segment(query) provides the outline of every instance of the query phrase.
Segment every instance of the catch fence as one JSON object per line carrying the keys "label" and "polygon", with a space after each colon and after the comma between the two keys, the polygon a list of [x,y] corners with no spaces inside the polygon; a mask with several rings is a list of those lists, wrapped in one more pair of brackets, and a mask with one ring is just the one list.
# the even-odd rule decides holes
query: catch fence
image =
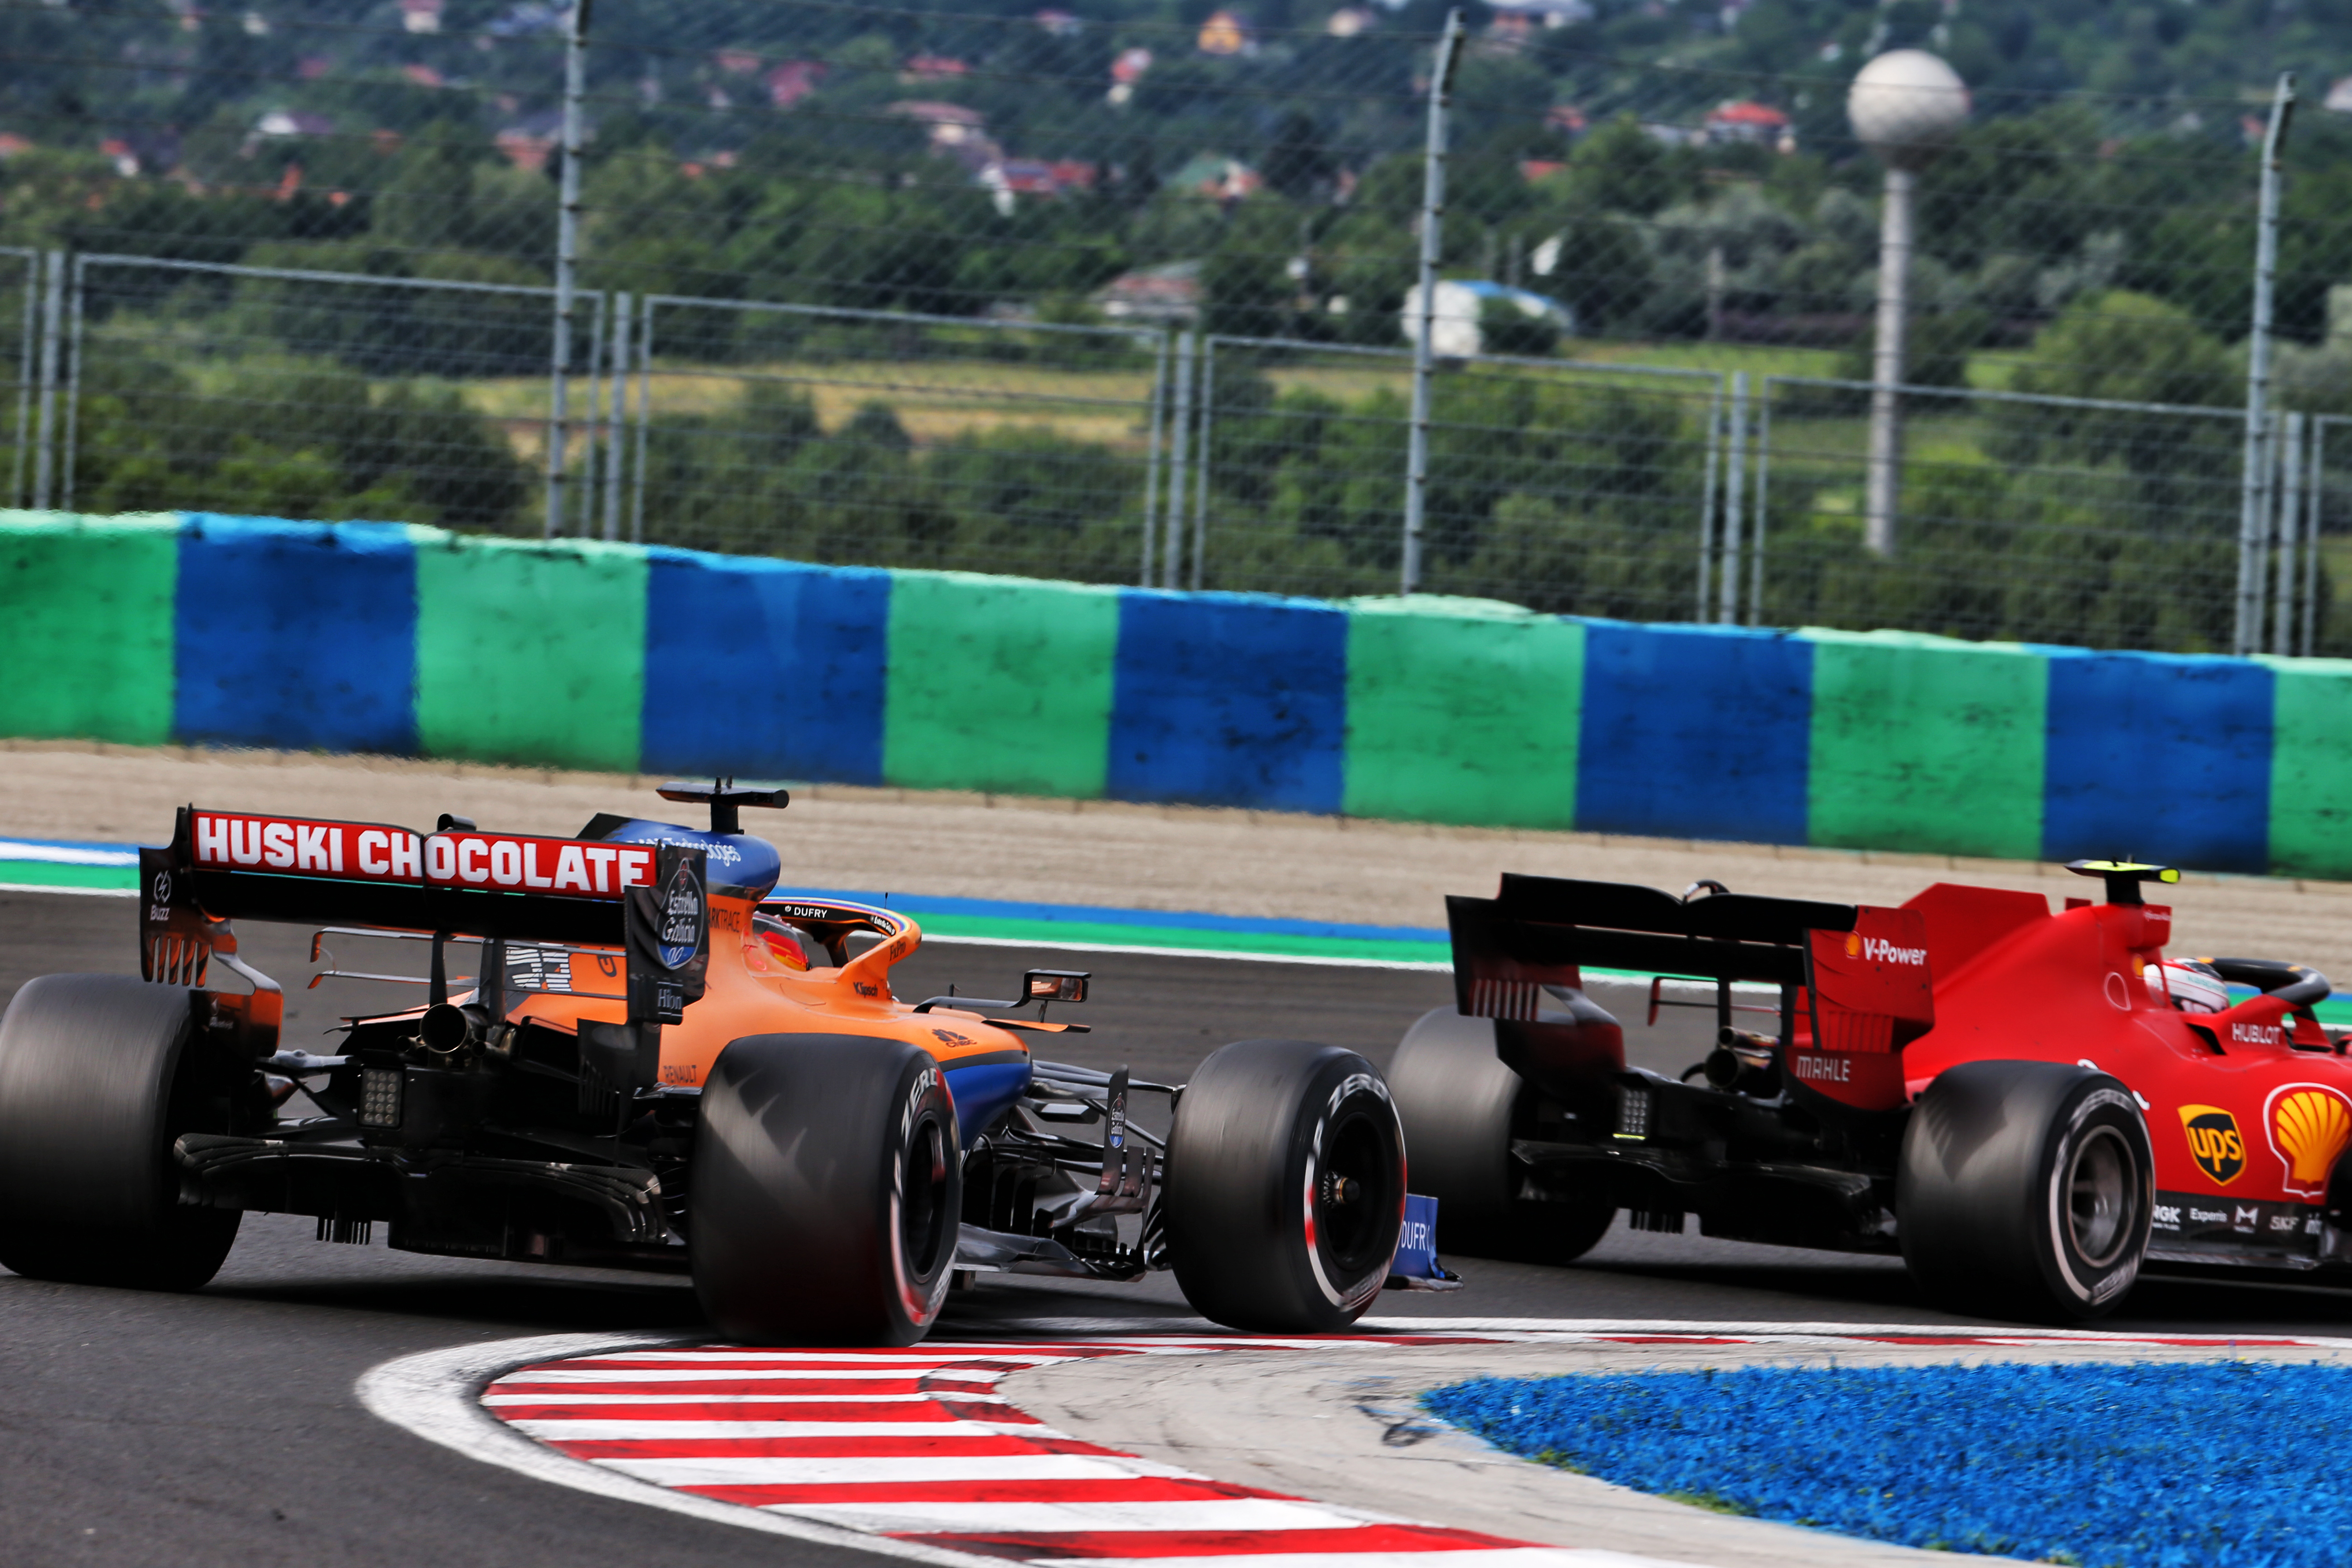
{"label": "catch fence", "polygon": [[[2266,179],[2277,73],[2326,65],[2292,37],[2217,40],[2221,13],[2184,20],[2159,72],[2066,81],[2054,13],[2013,49],[1884,8],[1793,44],[1772,7],[1531,5],[1473,13],[1317,3],[1168,15],[1139,3],[996,16],[817,0],[600,0],[594,14],[534,0],[207,10],[174,0],[0,0],[0,351],[17,367],[8,474],[16,504],[392,518],[515,533],[640,539],[811,559],[1334,596],[1420,591],[1607,616],[1864,626],[2191,651],[2352,652],[2331,584],[2352,552],[2352,119],[2305,109]],[[1872,517],[1868,441],[1884,171],[1846,123],[1846,91],[1862,59],[1905,45],[1945,49],[1970,79],[1972,123],[1918,175],[1907,331],[1889,517]]]}

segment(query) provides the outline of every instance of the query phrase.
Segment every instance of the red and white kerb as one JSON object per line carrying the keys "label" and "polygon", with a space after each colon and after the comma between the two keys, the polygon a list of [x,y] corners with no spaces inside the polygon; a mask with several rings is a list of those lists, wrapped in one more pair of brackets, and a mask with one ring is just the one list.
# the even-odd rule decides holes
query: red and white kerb
{"label": "red and white kerb", "polygon": [[335,877],[367,882],[545,893],[572,897],[617,899],[627,887],[652,884],[656,849],[649,846],[598,843],[514,835],[456,832],[423,836],[394,826],[198,811],[193,814],[194,861],[198,868]]}

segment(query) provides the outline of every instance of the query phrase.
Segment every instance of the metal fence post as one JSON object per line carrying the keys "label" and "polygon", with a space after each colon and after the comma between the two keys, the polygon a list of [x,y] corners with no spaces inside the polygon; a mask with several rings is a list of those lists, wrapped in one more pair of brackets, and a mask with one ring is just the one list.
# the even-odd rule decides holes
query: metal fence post
{"label": "metal fence post", "polygon": [[2241,563],[2251,577],[2249,601],[2241,607],[2246,618],[2247,645],[2238,651],[2242,658],[2262,651],[2263,628],[2269,612],[2269,549],[2274,527],[2274,474],[2282,415],[2266,412],[2261,419],[2252,452],[2256,472],[2254,486],[2256,513],[2251,562]]}
{"label": "metal fence post", "polygon": [[1139,585],[1150,587],[1156,545],[1163,424],[1166,412],[1171,334],[1163,329],[1158,335],[1148,421],[1149,441],[1142,510],[1141,552]]}
{"label": "metal fence post", "polygon": [[2313,416],[2310,421],[2305,520],[2304,525],[2305,563],[2301,579],[2300,623],[2297,652],[2306,658],[2314,655],[2320,580],[2320,531],[2324,517],[2324,443],[2327,419],[2324,416]]}
{"label": "metal fence post", "polygon": [[[64,380],[58,481],[58,509],[70,511],[74,507],[77,472],[79,399],[83,374],[85,311],[90,258],[78,255],[70,258],[71,280],[68,289],[68,319],[63,349]],[[65,253],[59,252],[61,265],[68,262]]]}
{"label": "metal fence post", "polygon": [[54,499],[55,449],[59,342],[63,323],[65,253],[54,250],[47,253],[44,313],[39,356],[38,428],[33,506],[39,510],[50,510]]}
{"label": "metal fence post", "polygon": [[1189,586],[1195,592],[1202,588],[1212,470],[1212,439],[1215,402],[1215,357],[1217,341],[1213,334],[1203,341],[1196,395],[1199,410],[1192,488],[1194,512],[1192,535],[1192,560]]}
{"label": "metal fence post", "polygon": [[15,434],[11,506],[21,508],[27,503],[26,487],[32,407],[36,389],[39,350],[39,310],[42,289],[42,254],[35,249],[21,252],[25,259],[24,319],[20,346],[17,409]]}
{"label": "metal fence post", "polygon": [[583,538],[593,537],[596,531],[598,467],[604,435],[602,419],[608,294],[595,290],[589,295],[591,302],[587,330],[586,398],[585,416],[578,426],[583,444],[578,469],[581,500],[577,534]]}
{"label": "metal fence post", "polygon": [[1698,552],[1696,563],[1695,621],[1703,624],[1708,620],[1716,532],[1717,490],[1723,418],[1723,387],[1719,377],[1708,402],[1706,418],[1706,438]]}
{"label": "metal fence post", "polygon": [[1743,370],[1732,374],[1725,492],[1723,568],[1719,579],[1720,596],[1717,621],[1725,626],[1738,624],[1743,525],[1744,458],[1747,437],[1748,373]]}
{"label": "metal fence post", "polygon": [[551,363],[551,404],[548,437],[544,537],[556,537],[563,526],[568,437],[567,399],[577,275],[583,110],[589,0],[572,0],[567,27],[562,108],[559,219],[555,268],[556,300]]}
{"label": "metal fence post", "polygon": [[625,425],[625,420],[632,330],[632,294],[621,290],[614,296],[610,374],[609,415],[605,424],[605,489],[603,536],[608,542],[619,539]]}
{"label": "metal fence post", "polygon": [[1771,407],[1769,377],[1764,378],[1759,386],[1754,468],[1749,589],[1747,625],[1761,627],[1761,606],[1764,581],[1764,560],[1768,517],[1767,501]]}
{"label": "metal fence post", "polygon": [[1198,332],[1187,332],[1178,339],[1173,414],[1171,419],[1171,467],[1166,517],[1168,521],[1158,585],[1171,589],[1176,587],[1177,567],[1181,558],[1194,382],[1194,361],[1198,347]]}
{"label": "metal fence post", "polygon": [[2271,344],[2277,251],[2281,155],[2294,100],[2294,74],[2284,73],[2278,79],[2263,148],[2260,175],[2257,241],[2248,362],[2237,612],[2233,651],[2242,658],[2255,652],[2260,643],[2263,578],[2262,555],[2265,528],[2266,475],[2262,450],[2269,391]]}
{"label": "metal fence post", "polygon": [[2278,491],[2276,511],[2276,582],[2271,650],[2276,656],[2291,655],[2297,602],[2297,557],[2301,542],[2299,536],[2302,491],[2302,458],[2305,416],[2292,412],[2284,416],[2278,450]]}
{"label": "metal fence post", "polygon": [[637,381],[631,535],[632,542],[642,544],[645,541],[645,523],[651,367],[655,339],[655,300],[649,296],[644,302],[642,316],[642,333],[635,356]]}
{"label": "metal fence post", "polygon": [[1420,330],[1415,347],[1399,593],[1409,595],[1419,590],[1427,491],[1437,270],[1442,258],[1442,221],[1445,197],[1448,111],[1453,73],[1464,31],[1459,9],[1450,11],[1430,81],[1424,162],[1424,196],[1421,219],[1419,269]]}

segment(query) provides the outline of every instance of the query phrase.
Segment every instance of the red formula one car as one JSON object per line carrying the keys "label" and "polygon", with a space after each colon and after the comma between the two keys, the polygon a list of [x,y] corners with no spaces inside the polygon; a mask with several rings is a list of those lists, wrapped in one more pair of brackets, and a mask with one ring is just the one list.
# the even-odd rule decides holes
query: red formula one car
{"label": "red formula one car", "polygon": [[[1086,1000],[1085,973],[1033,969],[1013,999],[895,996],[890,973],[922,940],[905,915],[842,900],[775,896],[776,849],[740,830],[740,807],[784,805],[783,791],[721,782],[664,786],[666,798],[709,805],[709,829],[600,814],[570,839],[502,834],[446,816],[436,830],[184,808],[169,847],[142,850],[141,975],[49,975],[24,985],[0,1019],[0,1265],[59,1280],[193,1289],[221,1266],[245,1210],[316,1216],[320,1240],[362,1241],[383,1222],[393,1247],[423,1253],[686,1272],[721,1331],[753,1342],[908,1343],[929,1330],[955,1276],[1005,1272],[1125,1281],[1167,1268],[1201,1313],[1236,1326],[1297,1332],[1342,1329],[1385,1287],[1444,1288],[1425,1223],[1405,1191],[1402,1134],[1379,1072],[1356,1053],[1298,1040],[1243,1040],[1218,1049],[1181,1087],[1032,1058],[1030,1041],[1084,1030],[1045,1012]],[[279,986],[242,961],[232,919],[312,924],[320,979],[409,980],[420,1005],[347,1018],[324,1052],[289,1047]],[[326,945],[412,952],[423,974],[352,973]],[[1129,1119],[1130,1093],[1168,1100],[1165,1137]]]}
{"label": "red formula one car", "polygon": [[[2164,960],[2171,911],[2143,900],[2143,884],[2179,879],[2168,868],[2079,861],[2069,868],[2105,880],[2105,902],[2071,898],[2058,913],[2038,894],[1938,883],[1896,910],[1742,896],[1704,883],[1682,899],[1638,886],[1507,876],[1496,900],[1449,899],[1458,1005],[1424,1016],[1405,1037],[1390,1076],[1413,1152],[1415,1186],[1442,1201],[1451,1251],[1560,1262],[1590,1248],[1622,1208],[1639,1227],[1676,1231],[1695,1213],[1703,1234],[1811,1247],[1901,1253],[1918,1285],[1938,1305],[2028,1319],[2091,1319],[2121,1302],[2147,1261],[2305,1271],[2352,1265],[2347,1150],[2352,1143],[2352,1062],[2310,1011],[2330,988],[2315,970],[2265,959]],[[1624,1027],[1587,993],[1588,968],[1656,978],[1600,981],[1590,989],[1648,991],[1650,1023],[1677,991],[1715,1010],[1712,1051],[1679,1078],[1626,1067]]]}

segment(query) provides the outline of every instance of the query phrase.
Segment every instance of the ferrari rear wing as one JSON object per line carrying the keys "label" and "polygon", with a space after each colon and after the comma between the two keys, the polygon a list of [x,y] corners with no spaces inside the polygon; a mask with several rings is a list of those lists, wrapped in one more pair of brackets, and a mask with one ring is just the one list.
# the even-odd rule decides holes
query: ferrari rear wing
{"label": "ferrari rear wing", "polygon": [[1505,874],[1495,900],[1447,898],[1458,1010],[1465,1015],[1534,1024],[1544,986],[1581,988],[1584,966],[1715,982],[1727,1026],[1733,982],[1763,982],[1781,986],[1783,1017],[1791,1026],[1800,992],[1808,999],[1811,1031],[1817,1050],[1893,1050],[1926,1031],[1933,1020],[1924,923],[1917,911],[1727,893],[1685,900],[1643,886]]}

